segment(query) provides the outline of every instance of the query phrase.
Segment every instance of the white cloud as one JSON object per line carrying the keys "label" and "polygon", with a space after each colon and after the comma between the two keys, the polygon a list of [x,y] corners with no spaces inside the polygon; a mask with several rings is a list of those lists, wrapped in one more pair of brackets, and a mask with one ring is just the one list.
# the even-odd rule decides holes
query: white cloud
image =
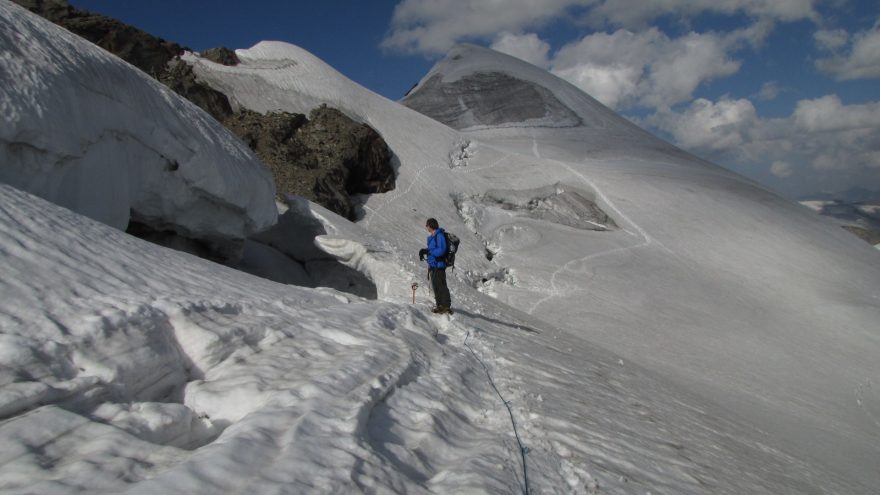
{"label": "white cloud", "polygon": [[403,0],[395,7],[391,23],[391,28],[382,43],[382,47],[407,53],[419,53],[433,55],[444,54],[457,42],[467,39],[491,39],[501,32],[521,32],[528,28],[539,26],[553,19],[565,17],[570,8],[591,5],[596,0],[463,0]]}
{"label": "white cloud", "polygon": [[845,105],[836,94],[799,101],[788,118],[760,118],[749,100],[723,98],[716,102],[699,99],[680,112],[663,108],[639,122],[670,136],[679,146],[745,173],[758,167],[791,184],[800,184],[801,189],[842,188],[852,187],[854,180],[874,188],[880,187],[880,119],[880,102]]}
{"label": "white cloud", "polygon": [[824,153],[815,157],[812,161],[813,167],[817,170],[831,170],[843,168],[845,162],[837,160],[835,157],[828,153]]}
{"label": "white cloud", "polygon": [[843,105],[838,95],[827,95],[816,99],[802,100],[798,102],[793,115],[793,121],[796,128],[810,132],[830,132],[880,129],[880,102],[849,105]]}
{"label": "white cloud", "polygon": [[755,18],[784,21],[794,21],[804,19],[819,19],[813,5],[816,0],[656,0],[652,1],[640,0],[604,0],[590,12],[589,19],[596,25],[608,24],[633,28],[643,27],[646,23],[663,15],[673,15],[679,18],[685,18],[703,13],[716,13],[728,15],[743,14]]}
{"label": "white cloud", "polygon": [[738,31],[727,35],[691,33],[674,39],[654,28],[638,33],[622,29],[612,33],[596,33],[561,48],[551,63],[553,73],[569,81],[612,108],[637,105],[656,108],[671,106],[691,99],[694,91],[700,84],[716,78],[731,75],[739,70],[740,63],[731,59],[728,54],[744,39],[746,30]]}
{"label": "white cloud", "polygon": [[620,65],[605,66],[586,62],[574,66],[553,70],[555,74],[563,79],[567,80],[604,104],[612,108],[616,108],[624,102],[632,99],[637,93],[637,85],[642,76],[642,71],[640,67]]}
{"label": "white cloud", "polygon": [[[394,8],[389,31],[382,42],[382,47],[406,53],[418,53],[432,55],[444,54],[456,43],[463,40],[492,40],[501,32],[521,33],[555,20],[575,21],[584,17],[596,25],[639,28],[649,21],[668,14],[683,19],[705,13],[717,13],[725,15],[743,14],[759,21],[753,27],[757,28],[771,26],[773,21],[791,21],[803,19],[818,19],[812,4],[817,0],[540,0],[403,0]],[[762,32],[743,32],[760,40]]]}
{"label": "white cloud", "polygon": [[844,47],[847,43],[849,39],[849,34],[844,29],[839,29],[835,30],[820,30],[815,32],[813,36],[815,42],[818,48],[832,51]]}
{"label": "white cloud", "polygon": [[545,69],[549,67],[548,54],[551,46],[546,42],[542,40],[535,34],[531,33],[520,35],[505,32],[497,37],[490,47],[494,50],[516,57],[537,66]]}
{"label": "white cloud", "polygon": [[791,164],[787,162],[781,161],[776,161],[771,164],[770,168],[770,172],[774,175],[780,178],[786,178],[791,176],[793,172],[793,168]]}
{"label": "white cloud", "polygon": [[[851,37],[851,42],[847,53],[834,55],[827,58],[816,60],[816,67],[820,70],[829,74],[840,80],[880,78],[880,22],[871,29],[857,33]],[[838,32],[837,38],[821,35],[819,39],[814,37],[821,46],[831,49],[836,48],[842,48],[846,42]]]}
{"label": "white cloud", "polygon": [[778,84],[774,81],[768,81],[763,84],[757,96],[760,100],[767,101],[775,99],[779,95],[780,91]]}
{"label": "white cloud", "polygon": [[699,152],[710,152],[727,151],[737,148],[749,140],[748,133],[757,120],[755,108],[748,99],[723,99],[715,103],[702,98],[696,100],[684,111],[680,113],[668,109],[662,109],[647,119],[647,124],[671,135],[675,142],[685,148]]}
{"label": "white cloud", "polygon": [[647,66],[656,55],[658,44],[668,39],[655,28],[643,33],[637,34],[622,29],[612,34],[600,33],[587,36],[577,42],[569,44],[560,49],[552,63],[552,72],[575,85],[608,106],[614,108],[633,103],[640,93],[639,85],[645,77]]}

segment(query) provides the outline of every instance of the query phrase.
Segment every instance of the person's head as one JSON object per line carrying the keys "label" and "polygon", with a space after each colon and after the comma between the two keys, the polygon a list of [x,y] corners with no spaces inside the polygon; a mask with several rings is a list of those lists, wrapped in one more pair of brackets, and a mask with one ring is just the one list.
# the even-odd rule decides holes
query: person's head
{"label": "person's head", "polygon": [[439,225],[436,219],[432,218],[429,218],[426,222],[426,227],[429,231],[433,233],[435,231],[439,228]]}

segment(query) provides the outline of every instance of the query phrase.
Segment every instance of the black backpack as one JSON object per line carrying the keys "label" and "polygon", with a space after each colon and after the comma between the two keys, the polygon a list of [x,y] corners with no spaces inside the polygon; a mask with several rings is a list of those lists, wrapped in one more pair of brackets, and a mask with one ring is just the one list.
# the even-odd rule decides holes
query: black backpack
{"label": "black backpack", "polygon": [[456,254],[460,243],[460,239],[456,235],[449,232],[444,231],[446,238],[447,251],[443,258],[447,266],[454,269],[455,259]]}

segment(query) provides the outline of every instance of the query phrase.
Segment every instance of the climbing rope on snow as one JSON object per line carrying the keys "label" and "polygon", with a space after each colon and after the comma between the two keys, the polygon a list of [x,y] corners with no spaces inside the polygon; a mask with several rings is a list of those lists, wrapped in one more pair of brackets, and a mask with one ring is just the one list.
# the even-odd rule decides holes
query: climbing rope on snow
{"label": "climbing rope on snow", "polygon": [[475,358],[482,366],[486,374],[490,384],[506,408],[508,412],[513,429],[514,435],[519,447],[522,462],[523,478],[524,485],[523,492],[525,495],[529,495],[530,491],[529,488],[526,455],[529,451],[523,444],[518,433],[516,422],[510,406],[510,402],[505,399],[497,387],[487,366],[474,351],[467,342],[470,336],[470,331],[468,329],[464,344]]}

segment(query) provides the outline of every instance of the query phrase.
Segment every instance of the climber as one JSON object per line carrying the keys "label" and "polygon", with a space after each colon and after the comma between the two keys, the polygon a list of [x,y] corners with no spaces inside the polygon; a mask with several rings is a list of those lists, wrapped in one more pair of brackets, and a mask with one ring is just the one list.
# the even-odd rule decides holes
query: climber
{"label": "climber", "polygon": [[436,304],[431,312],[442,314],[452,314],[450,293],[447,286],[445,270],[447,266],[445,259],[447,252],[448,245],[445,233],[435,218],[429,218],[426,223],[426,228],[429,233],[427,240],[427,247],[419,250],[419,257],[423,262],[427,257],[427,263],[429,268],[428,277],[431,282]]}

